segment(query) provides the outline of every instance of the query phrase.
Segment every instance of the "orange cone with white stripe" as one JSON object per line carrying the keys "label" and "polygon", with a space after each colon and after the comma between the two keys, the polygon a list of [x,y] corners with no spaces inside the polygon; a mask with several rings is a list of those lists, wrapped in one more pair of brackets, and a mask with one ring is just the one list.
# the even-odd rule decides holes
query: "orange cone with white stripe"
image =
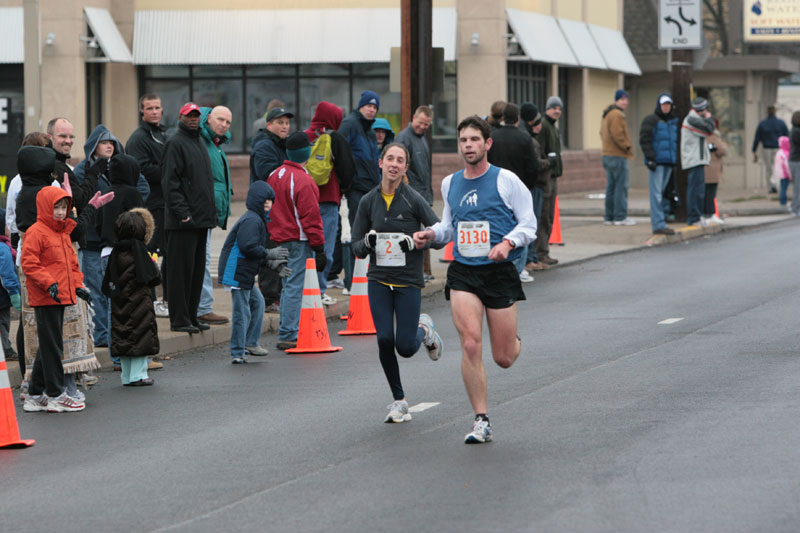
{"label": "orange cone with white stripe", "polygon": [[36,441],[31,439],[21,440],[14,406],[14,402],[7,370],[7,366],[2,348],[0,345],[0,448],[13,447],[19,448],[32,446]]}
{"label": "orange cone with white stripe", "polygon": [[356,258],[350,294],[349,308],[347,318],[347,326],[345,330],[339,331],[339,335],[363,335],[376,334],[376,330],[373,322],[368,296],[368,289],[367,272],[369,261],[369,257],[364,258]]}
{"label": "orange cone with white stripe", "polygon": [[555,199],[553,224],[549,240],[549,244],[563,245],[563,242],[561,232],[560,217],[558,197],[557,195]]}
{"label": "orange cone with white stripe", "polygon": [[441,262],[450,262],[454,261],[454,257],[453,252],[454,242],[452,241],[445,246],[444,250],[444,254],[440,261]]}
{"label": "orange cone with white stripe", "polygon": [[320,353],[340,351],[343,347],[331,346],[325,313],[322,303],[315,262],[314,258],[308,258],[306,262],[306,266],[297,344],[295,348],[284,350],[288,353]]}

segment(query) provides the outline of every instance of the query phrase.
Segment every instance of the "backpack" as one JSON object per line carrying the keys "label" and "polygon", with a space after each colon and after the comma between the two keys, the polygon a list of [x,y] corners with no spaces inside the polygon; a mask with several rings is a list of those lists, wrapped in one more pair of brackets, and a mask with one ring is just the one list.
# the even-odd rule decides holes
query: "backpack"
{"label": "backpack", "polygon": [[312,145],[311,154],[306,166],[306,171],[314,180],[317,185],[321,187],[328,183],[333,169],[332,142],[331,135],[327,133],[322,133]]}

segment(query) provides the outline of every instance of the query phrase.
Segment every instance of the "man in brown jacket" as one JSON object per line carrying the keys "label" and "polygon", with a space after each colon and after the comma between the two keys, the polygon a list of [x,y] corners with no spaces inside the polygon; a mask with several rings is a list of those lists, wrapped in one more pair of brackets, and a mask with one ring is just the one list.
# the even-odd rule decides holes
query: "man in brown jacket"
{"label": "man in brown jacket", "polygon": [[632,146],[624,113],[629,103],[629,95],[624,89],[618,89],[614,95],[615,102],[604,111],[601,125],[602,153],[603,166],[606,172],[607,180],[605,199],[605,212],[604,223],[620,226],[626,226],[635,225],[635,221],[627,216],[627,201],[629,185],[629,174],[628,159],[632,159],[634,155]]}

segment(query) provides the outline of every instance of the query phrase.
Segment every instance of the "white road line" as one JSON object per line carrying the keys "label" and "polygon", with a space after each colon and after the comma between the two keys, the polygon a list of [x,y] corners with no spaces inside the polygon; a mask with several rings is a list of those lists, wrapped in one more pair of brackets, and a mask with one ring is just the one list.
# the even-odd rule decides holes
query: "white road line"
{"label": "white road line", "polygon": [[679,318],[668,318],[657,323],[660,325],[667,325],[676,323],[684,319],[683,318],[683,317]]}
{"label": "white road line", "polygon": [[440,402],[423,402],[409,407],[409,412],[415,413],[420,412],[439,405]]}

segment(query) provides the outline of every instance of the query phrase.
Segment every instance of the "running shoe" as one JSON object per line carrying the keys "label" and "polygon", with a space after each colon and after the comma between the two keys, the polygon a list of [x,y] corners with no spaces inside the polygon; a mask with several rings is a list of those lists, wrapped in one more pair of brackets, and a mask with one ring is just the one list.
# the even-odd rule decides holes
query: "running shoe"
{"label": "running shoe", "polygon": [[329,288],[342,289],[345,287],[343,280],[339,278],[335,278],[335,279],[327,281],[327,287]]}
{"label": "running shoe", "polygon": [[404,400],[398,400],[387,406],[389,412],[384,421],[386,423],[403,423],[411,420],[411,416],[408,411],[408,403]]}
{"label": "running shoe", "polygon": [[624,219],[619,221],[614,221],[613,224],[615,226],[631,226],[636,225],[636,221],[633,219],[628,217]]}
{"label": "running shoe", "polygon": [[524,269],[519,273],[520,282],[525,283],[534,281],[534,277],[526,270]]}
{"label": "running shoe", "polygon": [[23,406],[23,410],[27,412],[34,412],[47,411],[47,397],[43,394],[41,395],[27,395],[24,401]]}
{"label": "running shoe", "polygon": [[252,346],[246,346],[245,349],[248,354],[255,356],[267,356],[269,353],[267,349],[262,347],[258,345]]}
{"label": "running shoe", "polygon": [[465,436],[465,443],[468,444],[483,443],[492,441],[493,435],[491,427],[488,421],[481,418],[476,418],[474,422],[472,431]]}
{"label": "running shoe", "polygon": [[321,297],[321,301],[323,305],[332,305],[336,303],[337,301],[338,300],[332,297],[327,294],[323,294]]}
{"label": "running shoe", "polygon": [[240,357],[233,357],[231,361],[232,364],[245,364],[248,362],[246,358],[247,357],[242,356]]}
{"label": "running shoe", "polygon": [[443,351],[443,345],[441,337],[436,331],[431,317],[428,314],[422,313],[419,318],[419,326],[422,327],[425,332],[423,343],[428,351],[428,354],[432,361],[438,361]]}
{"label": "running shoe", "polygon": [[169,313],[167,301],[159,300],[154,303],[155,316],[163,318],[169,317]]}
{"label": "running shoe", "polygon": [[46,408],[47,412],[53,412],[57,413],[62,412],[73,412],[85,410],[85,404],[70,396],[66,392],[62,392],[62,394],[54,398],[47,398],[47,404]]}

